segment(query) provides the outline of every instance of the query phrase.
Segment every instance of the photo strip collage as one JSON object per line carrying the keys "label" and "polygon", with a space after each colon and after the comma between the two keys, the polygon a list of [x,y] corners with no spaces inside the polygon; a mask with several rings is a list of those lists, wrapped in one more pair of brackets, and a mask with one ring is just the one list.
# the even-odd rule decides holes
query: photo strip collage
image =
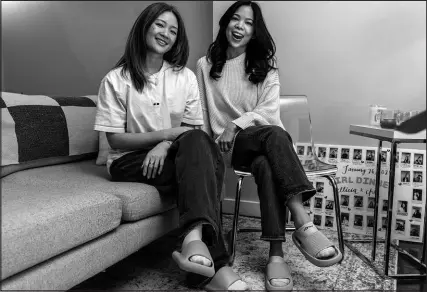
{"label": "photo strip collage", "polygon": [[[375,178],[377,151],[377,147],[365,147],[325,145],[317,143],[315,150],[320,161],[337,165],[338,169],[336,179],[339,192],[342,227],[344,232],[360,234],[372,234],[374,223],[374,204]],[[425,150],[405,149],[398,149],[396,161],[392,227],[392,239],[403,239],[416,242],[421,242],[426,206],[426,173]],[[320,229],[332,229],[336,230],[335,209],[332,186],[326,178],[311,180],[317,191],[316,195],[304,203],[304,207],[316,226]],[[378,236],[384,238],[387,227],[388,193],[388,185],[390,154],[390,148],[382,148],[381,157],[381,166],[378,223]],[[308,143],[296,143],[296,151],[303,165],[310,163],[312,155],[312,146]],[[293,223],[292,217],[288,216],[289,225]]]}

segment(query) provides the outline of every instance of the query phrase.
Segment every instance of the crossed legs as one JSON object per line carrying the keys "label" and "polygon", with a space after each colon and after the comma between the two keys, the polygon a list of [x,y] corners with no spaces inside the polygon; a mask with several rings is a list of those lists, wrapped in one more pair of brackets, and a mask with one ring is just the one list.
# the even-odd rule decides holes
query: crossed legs
{"label": "crossed legs", "polygon": [[[261,239],[270,241],[269,262],[273,256],[276,263],[280,257],[283,261],[282,243],[285,239],[285,206],[288,207],[294,219],[295,228],[298,230],[298,234],[304,233],[304,236],[308,236],[318,231],[305,210],[302,203],[313,196],[316,192],[306,176],[303,168],[294,150],[291,137],[285,130],[277,126],[256,126],[240,131],[235,140],[232,165],[236,169],[245,169],[249,168],[253,175],[258,188],[258,194],[260,202],[262,233]],[[329,258],[335,254],[335,247],[326,247],[315,254],[317,259]],[[274,278],[268,279],[271,286],[276,287],[284,287],[291,281],[289,273],[289,278]]]}

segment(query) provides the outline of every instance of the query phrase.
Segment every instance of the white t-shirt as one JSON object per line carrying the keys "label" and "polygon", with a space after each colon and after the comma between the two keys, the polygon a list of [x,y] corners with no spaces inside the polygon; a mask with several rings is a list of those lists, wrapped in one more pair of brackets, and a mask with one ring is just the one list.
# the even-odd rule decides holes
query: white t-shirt
{"label": "white t-shirt", "polygon": [[[126,78],[121,75],[121,67],[110,71],[102,80],[99,90],[96,116],[94,129],[98,131],[117,133],[143,133],[178,127],[183,123],[194,125],[203,125],[203,118],[197,81],[195,74],[186,67],[179,71],[175,70],[168,62],[164,61],[161,70],[157,73],[150,76],[141,93],[136,90],[128,74]],[[113,160],[133,151],[123,151],[119,149],[110,149],[107,161],[108,170]]]}

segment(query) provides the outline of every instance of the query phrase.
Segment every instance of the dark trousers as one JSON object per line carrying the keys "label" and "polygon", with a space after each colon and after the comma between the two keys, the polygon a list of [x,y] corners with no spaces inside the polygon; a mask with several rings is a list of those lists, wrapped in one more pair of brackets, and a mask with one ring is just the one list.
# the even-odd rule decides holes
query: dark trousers
{"label": "dark trousers", "polygon": [[244,170],[252,172],[258,188],[258,194],[260,203],[262,234],[261,239],[270,241],[273,240],[285,241],[285,207],[290,198],[301,193],[304,202],[316,194],[316,190],[308,179],[297,155],[293,147],[292,139],[288,133],[279,126],[253,126],[243,130],[238,133],[235,140],[232,161],[233,167],[238,170]]}
{"label": "dark trousers", "polygon": [[[111,176],[114,181],[140,182],[156,187],[162,195],[176,195],[180,217],[179,224],[183,235],[199,224],[203,223],[203,239],[210,251],[216,270],[227,264],[229,255],[225,246],[225,242],[222,232],[220,208],[221,193],[225,174],[225,165],[220,150],[213,140],[204,132],[200,130],[190,130],[180,135],[171,145],[165,160],[162,173],[154,178],[148,179],[142,175],[142,164],[148,152],[146,150],[129,153],[113,161],[110,167]],[[194,285],[206,279],[202,276],[196,275],[189,275],[190,284]]]}

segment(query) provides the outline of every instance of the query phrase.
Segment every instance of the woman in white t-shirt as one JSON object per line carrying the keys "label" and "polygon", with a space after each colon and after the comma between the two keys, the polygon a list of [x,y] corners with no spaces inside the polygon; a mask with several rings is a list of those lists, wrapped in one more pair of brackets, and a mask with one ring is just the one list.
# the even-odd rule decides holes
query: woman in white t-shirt
{"label": "woman in white t-shirt", "polygon": [[244,282],[227,266],[228,255],[222,234],[220,215],[220,197],[223,184],[225,167],[219,148],[211,138],[201,129],[203,119],[196,77],[192,71],[185,67],[188,58],[189,48],[183,20],[176,8],[164,3],[155,3],[148,6],[140,15],[134,24],[129,34],[124,53],[114,68],[101,80],[94,130],[105,131],[111,149],[108,156],[107,167],[113,181],[141,182],[156,187],[161,194],[176,194],[180,216],[179,224],[182,229],[183,239],[181,252],[176,251],[171,255],[181,268],[188,272],[188,286],[202,286],[208,289],[219,286],[221,290],[245,288]]}
{"label": "woman in white t-shirt", "polygon": [[292,237],[295,243],[308,260],[317,266],[330,266],[342,260],[342,254],[314,225],[302,204],[315,195],[316,191],[308,179],[294,149],[291,137],[285,130],[281,121],[279,104],[280,86],[278,71],[276,67],[274,42],[266,27],[259,5],[251,1],[238,1],[229,7],[219,21],[220,28],[216,39],[209,48],[207,56],[200,59],[197,64],[197,73],[204,116],[204,130],[213,137],[220,147],[227,164],[235,169],[252,172],[258,187],[258,194],[260,201],[262,239],[270,242],[270,251],[265,273],[265,285],[268,290],[291,290],[293,285],[290,270],[283,257],[282,243],[285,239],[285,206],[289,207],[296,229]]}

